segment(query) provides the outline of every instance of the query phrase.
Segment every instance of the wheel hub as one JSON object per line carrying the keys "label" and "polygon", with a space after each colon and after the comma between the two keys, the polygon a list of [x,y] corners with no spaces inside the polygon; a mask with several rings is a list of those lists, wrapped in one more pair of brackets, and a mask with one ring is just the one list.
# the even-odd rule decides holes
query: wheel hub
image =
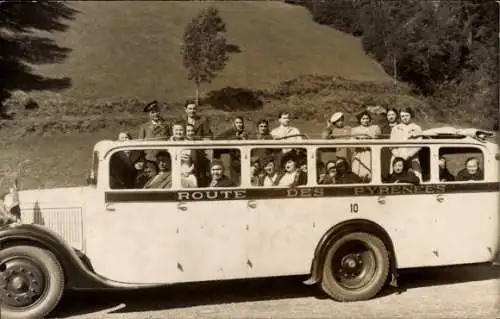
{"label": "wheel hub", "polygon": [[32,261],[18,258],[14,258],[4,262],[0,266],[0,299],[4,304],[15,307],[25,307],[30,305],[38,299],[42,294],[44,290],[44,276],[42,272]]}
{"label": "wheel hub", "polygon": [[347,278],[351,278],[355,277],[360,274],[363,268],[363,263],[362,256],[359,254],[348,254],[342,258],[340,265],[339,272],[343,277]]}

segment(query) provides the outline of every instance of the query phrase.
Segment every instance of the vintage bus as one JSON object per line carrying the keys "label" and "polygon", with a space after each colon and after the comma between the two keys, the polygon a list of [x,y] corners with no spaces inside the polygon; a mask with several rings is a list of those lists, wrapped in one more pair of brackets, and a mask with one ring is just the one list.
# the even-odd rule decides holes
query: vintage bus
{"label": "vintage bus", "polygon": [[[498,252],[500,223],[499,212],[498,148],[496,143],[464,134],[424,134],[417,139],[396,142],[387,140],[345,138],[337,140],[269,140],[172,142],[168,141],[101,141],[94,146],[89,186],[81,187],[18,191],[22,218],[0,228],[0,294],[2,318],[41,317],[52,311],[66,289],[134,289],[178,283],[309,274],[306,284],[319,286],[332,299],[340,301],[357,301],[373,298],[388,284],[396,284],[397,269],[492,262]],[[395,158],[396,150],[412,151],[401,169]],[[403,168],[410,179],[395,178]],[[445,165],[449,174],[441,176]]]}

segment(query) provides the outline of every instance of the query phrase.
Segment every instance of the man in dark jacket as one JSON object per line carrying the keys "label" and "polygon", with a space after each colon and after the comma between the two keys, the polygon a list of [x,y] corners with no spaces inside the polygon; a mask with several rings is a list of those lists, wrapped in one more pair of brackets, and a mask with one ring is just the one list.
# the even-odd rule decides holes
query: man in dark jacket
{"label": "man in dark jacket", "polygon": [[197,105],[192,101],[187,101],[185,104],[185,109],[187,117],[184,120],[184,127],[189,124],[194,127],[195,137],[197,139],[213,139],[214,135],[210,127],[208,119],[200,117],[197,113]]}
{"label": "man in dark jacket", "polygon": [[216,159],[211,162],[210,165],[211,183],[210,181],[209,187],[232,187],[236,186],[234,182],[224,175],[224,166],[222,161]]}

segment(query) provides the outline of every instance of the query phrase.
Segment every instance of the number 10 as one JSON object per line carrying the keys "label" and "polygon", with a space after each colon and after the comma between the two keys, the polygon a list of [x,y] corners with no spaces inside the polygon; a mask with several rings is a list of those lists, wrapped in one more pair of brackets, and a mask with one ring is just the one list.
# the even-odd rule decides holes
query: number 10
{"label": "number 10", "polygon": [[359,207],[357,203],[353,203],[355,204],[350,204],[350,209],[351,213],[358,213],[359,209]]}

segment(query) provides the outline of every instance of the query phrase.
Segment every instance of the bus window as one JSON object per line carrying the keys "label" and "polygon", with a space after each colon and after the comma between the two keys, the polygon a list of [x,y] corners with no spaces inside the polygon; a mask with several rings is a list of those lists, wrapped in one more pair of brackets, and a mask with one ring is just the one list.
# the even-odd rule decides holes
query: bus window
{"label": "bus window", "polygon": [[384,147],[381,151],[381,178],[384,183],[408,183],[417,184],[430,181],[430,147],[408,148],[394,148]]}
{"label": "bus window", "polygon": [[471,147],[441,147],[439,150],[439,178],[441,182],[468,181],[479,181],[484,180],[484,157],[482,152],[480,149]]}
{"label": "bus window", "polygon": [[224,187],[232,187],[239,186],[241,182],[241,153],[239,149],[232,148],[230,149],[208,148],[206,149],[185,149],[181,151],[181,186],[184,188]]}
{"label": "bus window", "polygon": [[371,149],[366,147],[358,148],[347,148],[318,148],[316,159],[317,183],[321,185],[338,184],[345,184],[368,183],[371,181],[372,168]]}
{"label": "bus window", "polygon": [[110,189],[166,189],[171,188],[172,183],[171,179],[172,163],[170,153],[166,150],[157,149],[151,150],[132,150],[120,151],[112,154],[110,161]]}
{"label": "bus window", "polygon": [[282,148],[255,148],[251,150],[250,173],[251,171],[250,181],[252,186],[261,187],[294,187],[307,185],[307,149],[303,148],[296,148],[292,149]]}

